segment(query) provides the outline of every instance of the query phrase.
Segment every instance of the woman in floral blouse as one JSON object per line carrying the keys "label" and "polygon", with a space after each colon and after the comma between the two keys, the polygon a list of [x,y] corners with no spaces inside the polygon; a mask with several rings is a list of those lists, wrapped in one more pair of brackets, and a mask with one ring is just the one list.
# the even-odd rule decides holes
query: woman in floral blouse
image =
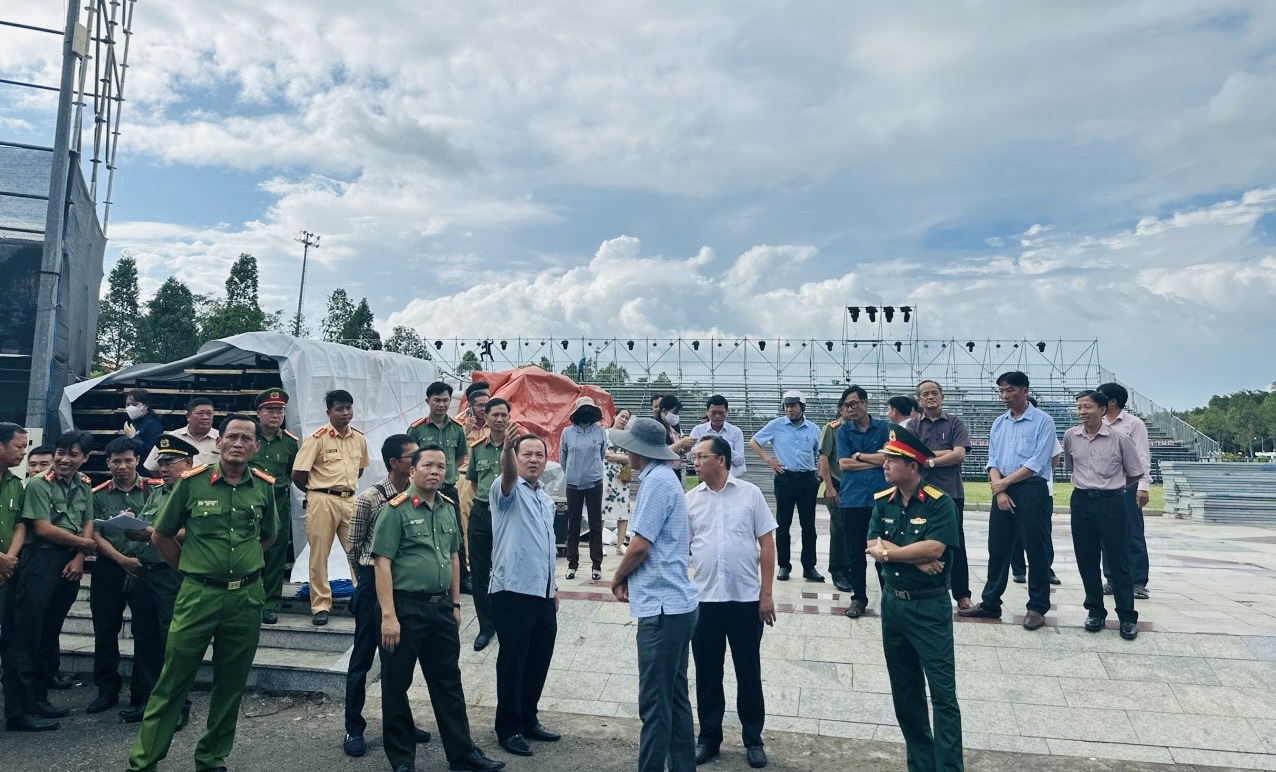
{"label": "woman in floral blouse", "polygon": [[[631,473],[627,454],[610,444],[605,457],[605,476],[603,506],[604,525],[616,527],[616,554],[623,554],[630,510],[629,489],[629,480]],[[621,430],[625,428],[631,416],[630,410],[621,408],[615,415],[612,428]]]}

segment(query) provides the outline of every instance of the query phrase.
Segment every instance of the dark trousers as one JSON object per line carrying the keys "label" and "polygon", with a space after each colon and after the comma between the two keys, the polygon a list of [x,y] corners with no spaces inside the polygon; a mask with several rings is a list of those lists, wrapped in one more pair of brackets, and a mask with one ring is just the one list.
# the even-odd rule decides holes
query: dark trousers
{"label": "dark trousers", "polygon": [[[865,552],[869,523],[872,513],[872,507],[843,507],[841,511],[846,535],[849,568],[847,574],[853,589],[852,598],[867,604],[866,583],[866,576],[868,561]],[[859,549],[853,549],[857,544]]]}
{"label": "dark trousers", "polygon": [[470,559],[471,563],[474,607],[479,624],[480,633],[492,634],[495,630],[489,595],[489,589],[492,565],[493,536],[491,511],[489,502],[474,499],[471,507],[468,527]]}
{"label": "dark trousers", "polygon": [[291,497],[288,488],[276,489],[275,501],[278,518],[277,538],[265,552],[262,578],[266,599],[266,608],[272,610],[278,609],[282,599],[282,586],[284,582],[287,562],[291,551],[292,528]]}
{"label": "dark trousers", "polygon": [[[113,560],[103,556],[94,561],[92,581],[90,587],[90,606],[94,635],[94,682],[99,692],[118,695],[121,688],[119,637],[122,627],[124,610],[127,605],[135,618],[138,614],[132,599],[132,580],[120,565]],[[137,669],[134,667],[134,675],[131,680],[133,687],[137,685]]]}
{"label": "dark trousers", "polygon": [[502,590],[489,596],[500,642],[496,667],[498,700],[495,718],[495,732],[501,740],[522,733],[538,724],[538,706],[553,655],[557,629],[555,600]]}
{"label": "dark trousers", "polygon": [[1022,540],[1028,561],[1028,595],[1027,610],[1045,614],[1050,608],[1049,578],[1052,555],[1050,536],[1050,499],[1045,480],[1037,476],[1008,486],[1006,492],[1016,505],[1013,511],[1000,509],[994,500],[990,508],[988,544],[989,554],[988,571],[981,604],[986,610],[1001,611],[1001,599],[1009,580],[1009,568],[1016,535]]}
{"label": "dark trousers", "polygon": [[[919,600],[903,600],[885,592],[882,602],[882,643],[891,686],[895,714],[906,744],[907,769],[911,771],[963,770],[961,716],[956,694],[952,613],[950,600],[943,594]],[[926,689],[928,684],[933,708],[933,731],[927,712]]]}
{"label": "dark trousers", "polygon": [[471,752],[475,747],[470,732],[459,666],[459,636],[450,601],[428,602],[423,595],[394,591],[396,616],[400,625],[401,639],[392,653],[380,648],[384,745],[391,766],[414,765],[416,755],[415,728],[407,694],[417,662],[422,669],[447,760],[454,761]]}
{"label": "dark trousers", "polygon": [[[1145,535],[1145,527],[1142,509],[1137,505],[1137,486],[1131,486],[1124,490],[1123,499],[1129,527],[1129,568],[1134,587],[1146,587],[1149,579],[1149,560]],[[1110,580],[1112,576],[1108,554],[1105,548],[1102,561],[1103,575]]]}
{"label": "dark trousers", "polygon": [[774,482],[778,527],[776,538],[778,566],[791,570],[790,551],[790,533],[795,507],[798,514],[801,536],[801,563],[804,570],[813,570],[816,566],[816,549],[815,510],[820,480],[814,471],[791,471],[775,475]]}
{"label": "dark trousers", "polygon": [[758,614],[758,602],[701,602],[692,644],[692,651],[697,671],[697,711],[700,727],[697,743],[717,748],[723,740],[722,724],[725,712],[723,677],[726,647],[729,643],[737,682],[736,710],[742,725],[742,736],[745,747],[761,746],[765,714],[765,706],[761,680],[760,647],[764,626]]}
{"label": "dark trousers", "polygon": [[845,524],[841,509],[836,503],[830,503],[826,498],[825,505],[829,515],[830,522],[829,531],[829,559],[828,568],[831,574],[836,578],[838,574],[846,572],[849,568],[849,549],[846,537]]}
{"label": "dark trousers", "polygon": [[[1015,576],[1025,576],[1027,572],[1027,565],[1022,540],[1016,532],[1011,554],[1010,565],[1011,573]],[[1050,575],[1054,574],[1053,568],[1054,552],[1052,534],[1052,530],[1048,530],[1047,552],[1050,570]],[[1049,517],[1053,516],[1054,502],[1053,497],[1049,497]]]}
{"label": "dark trousers", "polygon": [[355,631],[348,666],[345,693],[345,732],[351,735],[363,735],[367,723],[362,714],[366,698],[366,679],[377,651],[380,637],[380,609],[376,595],[375,574],[372,566],[359,566],[357,581],[349,606],[355,618]]}
{"label": "dark trousers", "polygon": [[589,549],[592,568],[595,572],[601,569],[603,557],[601,509],[602,510],[603,483],[597,485],[587,489],[567,489],[566,494],[568,513],[567,540],[566,544],[567,550],[568,568],[575,570],[579,564],[579,535],[583,509],[588,511]]}
{"label": "dark trousers", "polygon": [[950,580],[951,586],[951,593],[954,600],[971,597],[972,593],[969,580],[969,569],[966,538],[964,531],[964,499],[953,498],[957,511],[957,522],[960,548],[948,550],[948,560],[951,566]]}
{"label": "dark trousers", "polygon": [[131,601],[132,618],[131,623],[134,646],[130,699],[130,706],[145,706],[157,682],[163,665],[169,628],[173,619],[175,601],[182,582],[182,574],[165,564],[143,567],[135,581]]}
{"label": "dark trousers", "polygon": [[639,711],[642,722],[638,764],[639,772],[690,772],[695,769],[694,732],[687,674],[689,645],[696,627],[698,612],[694,611],[682,614],[664,614],[638,619],[637,644],[639,675]]}
{"label": "dark trousers", "polygon": [[1078,489],[1073,491],[1071,499],[1071,521],[1074,550],[1085,594],[1084,605],[1090,616],[1106,618],[1100,566],[1100,553],[1110,555],[1111,582],[1117,614],[1120,622],[1136,622],[1138,615],[1134,608],[1133,585],[1130,572],[1128,534],[1129,528],[1123,491],[1087,491]]}
{"label": "dark trousers", "polygon": [[19,562],[17,582],[12,588],[4,626],[6,630],[6,644],[3,661],[3,681],[6,719],[36,712],[35,705],[47,700],[49,678],[56,674],[60,633],[67,614],[76,599],[79,583],[65,580],[61,575],[63,568],[75,555],[74,549],[48,549],[32,546],[23,549]]}
{"label": "dark trousers", "polygon": [[459,514],[460,498],[454,483],[447,483],[440,487],[440,492],[454,502],[457,510],[458,528],[461,532],[461,544],[458,554],[460,565],[460,577],[464,579],[470,576],[465,525],[461,521]]}

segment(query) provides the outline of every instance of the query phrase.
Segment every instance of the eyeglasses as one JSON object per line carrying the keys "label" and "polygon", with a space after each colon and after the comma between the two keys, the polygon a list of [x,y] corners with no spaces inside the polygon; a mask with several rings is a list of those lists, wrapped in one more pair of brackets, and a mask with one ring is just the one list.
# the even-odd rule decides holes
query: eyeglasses
{"label": "eyeglasses", "polygon": [[695,453],[690,456],[694,461],[698,461],[716,457],[721,457],[720,454],[706,453]]}
{"label": "eyeglasses", "polygon": [[861,406],[864,402],[857,400],[851,400],[841,403],[841,406],[847,408],[855,408]]}

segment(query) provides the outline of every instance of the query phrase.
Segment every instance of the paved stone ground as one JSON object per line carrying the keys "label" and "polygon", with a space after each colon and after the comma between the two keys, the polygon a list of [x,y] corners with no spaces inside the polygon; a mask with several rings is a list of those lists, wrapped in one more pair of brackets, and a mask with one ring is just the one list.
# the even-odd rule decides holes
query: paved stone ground
{"label": "paved stone ground", "polygon": [[[1276,770],[1276,529],[1147,518],[1152,599],[1139,601],[1140,635],[1134,643],[1121,640],[1114,629],[1091,635],[1080,628],[1085,615],[1066,514],[1055,515],[1056,571],[1064,583],[1054,589],[1046,627],[1032,633],[1021,628],[1025,587],[1012,583],[1006,593],[1004,620],[960,620],[955,627],[958,684],[966,748],[1058,756]],[[900,743],[894,719],[876,612],[854,621],[841,616],[847,600],[830,586],[798,581],[777,583],[776,598],[784,611],[761,645],[769,730]],[[559,579],[564,594],[556,655],[542,705],[549,710],[607,717],[636,717],[637,690],[635,628],[625,605],[611,601],[605,580],[620,558],[607,556],[602,582]],[[462,658],[467,699],[476,706],[495,707],[495,646],[478,654],[469,649],[476,623],[467,619]],[[987,513],[966,512],[966,529],[972,552],[972,581],[977,596],[985,575]],[[826,565],[826,540],[821,536],[820,566]],[[871,591],[870,608],[877,607],[876,592]]]}

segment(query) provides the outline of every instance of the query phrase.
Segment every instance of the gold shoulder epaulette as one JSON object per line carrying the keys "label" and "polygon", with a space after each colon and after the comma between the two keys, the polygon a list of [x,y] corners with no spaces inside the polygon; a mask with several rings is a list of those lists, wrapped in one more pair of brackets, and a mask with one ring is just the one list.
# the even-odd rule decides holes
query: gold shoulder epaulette
{"label": "gold shoulder epaulette", "polygon": [[93,487],[92,491],[95,493],[110,487],[112,481],[108,479],[108,480],[94,487]]}
{"label": "gold shoulder epaulette", "polygon": [[56,476],[56,472],[54,468],[50,468],[42,477],[45,481],[49,482],[53,482]]}
{"label": "gold shoulder epaulette", "polygon": [[276,478],[273,476],[255,467],[251,469],[252,474],[272,485],[276,484]]}
{"label": "gold shoulder epaulette", "polygon": [[187,479],[195,476],[207,470],[209,466],[206,464],[201,464],[181,474],[180,479]]}
{"label": "gold shoulder epaulette", "polygon": [[932,498],[937,499],[945,495],[943,491],[931,485],[924,485],[923,488],[926,494]]}
{"label": "gold shoulder epaulette", "polygon": [[321,427],[311,435],[314,438],[319,438],[323,436],[325,432],[325,427]]}
{"label": "gold shoulder epaulette", "polygon": [[408,496],[407,492],[405,490],[389,500],[388,504],[393,506],[397,506],[403,503],[407,500]]}
{"label": "gold shoulder epaulette", "polygon": [[878,492],[874,494],[874,499],[879,499],[891,496],[896,492],[897,488],[896,487],[892,487],[885,490]]}
{"label": "gold shoulder epaulette", "polygon": [[410,430],[416,428],[424,423],[428,420],[428,416],[422,416],[408,426]]}
{"label": "gold shoulder epaulette", "polygon": [[284,435],[296,441],[300,441],[300,438],[295,434],[285,429],[283,431]]}
{"label": "gold shoulder epaulette", "polygon": [[456,507],[456,502],[452,499],[445,495],[440,492],[435,494],[444,501]]}

